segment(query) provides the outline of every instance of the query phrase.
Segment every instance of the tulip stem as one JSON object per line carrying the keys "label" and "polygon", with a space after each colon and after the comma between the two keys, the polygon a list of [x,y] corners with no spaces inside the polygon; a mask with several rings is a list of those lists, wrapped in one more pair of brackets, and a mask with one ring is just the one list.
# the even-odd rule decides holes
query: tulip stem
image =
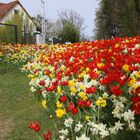
{"label": "tulip stem", "polygon": [[97,116],[97,122],[99,123],[100,110],[100,107],[98,107]]}
{"label": "tulip stem", "polygon": [[74,136],[73,135],[72,125],[70,128],[71,129],[72,139],[73,140]]}

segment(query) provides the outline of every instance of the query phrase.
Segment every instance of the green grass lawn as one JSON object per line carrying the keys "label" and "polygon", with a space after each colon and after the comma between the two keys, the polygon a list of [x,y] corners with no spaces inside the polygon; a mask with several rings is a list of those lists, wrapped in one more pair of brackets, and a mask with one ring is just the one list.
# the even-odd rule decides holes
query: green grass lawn
{"label": "green grass lawn", "polygon": [[37,138],[36,133],[32,130],[28,128],[28,126],[29,122],[34,121],[39,121],[41,124],[44,120],[48,123],[44,124],[46,129],[50,127],[49,121],[47,121],[47,119],[43,113],[41,106],[33,95],[33,93],[30,93],[29,88],[29,80],[26,75],[25,73],[21,73],[19,69],[21,67],[18,65],[9,64],[1,63],[0,61],[0,140],[37,140]]}

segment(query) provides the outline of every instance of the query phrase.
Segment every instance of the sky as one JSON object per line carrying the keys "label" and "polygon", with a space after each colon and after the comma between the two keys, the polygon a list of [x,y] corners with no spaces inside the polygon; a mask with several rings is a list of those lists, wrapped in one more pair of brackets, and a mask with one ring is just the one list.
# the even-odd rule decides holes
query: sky
{"label": "sky", "polygon": [[[98,7],[98,1],[100,0],[45,0],[46,4],[46,18],[48,18],[54,21],[58,19],[58,13],[57,11],[65,10],[69,10],[72,9],[80,14],[84,19],[84,26],[86,27],[84,31],[85,35],[89,36],[89,37],[93,36],[94,32],[93,31],[95,27],[95,23],[94,22],[96,10]],[[31,16],[35,16],[40,13],[41,4],[41,0],[19,0],[20,2],[28,12]],[[15,0],[0,0],[0,2],[1,2],[5,3],[10,2]]]}

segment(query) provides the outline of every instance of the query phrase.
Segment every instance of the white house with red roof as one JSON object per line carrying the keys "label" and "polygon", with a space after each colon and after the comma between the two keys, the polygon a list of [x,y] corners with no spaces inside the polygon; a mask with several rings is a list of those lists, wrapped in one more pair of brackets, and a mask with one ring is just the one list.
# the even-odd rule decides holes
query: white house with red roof
{"label": "white house with red roof", "polygon": [[[37,31],[37,25],[33,19],[25,9],[21,3],[17,0],[9,3],[1,3],[0,1],[0,23],[5,23],[5,21],[10,19],[13,15],[19,13],[19,14],[22,13],[21,15],[23,16],[23,20],[24,22],[25,18],[29,18],[28,19],[30,26],[32,26],[32,31],[33,33]],[[36,37],[36,41],[37,45],[39,43],[38,41],[39,36],[37,35],[38,37]]]}

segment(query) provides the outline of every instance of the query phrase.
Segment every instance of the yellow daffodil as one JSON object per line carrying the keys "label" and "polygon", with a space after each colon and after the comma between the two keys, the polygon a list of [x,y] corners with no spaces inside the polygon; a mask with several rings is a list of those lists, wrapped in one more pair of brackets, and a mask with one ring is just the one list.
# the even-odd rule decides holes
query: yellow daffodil
{"label": "yellow daffodil", "polygon": [[88,121],[90,121],[91,117],[87,115],[86,114],[85,119]]}
{"label": "yellow daffodil", "polygon": [[107,104],[105,99],[99,98],[96,102],[97,107],[98,106],[105,107]]}
{"label": "yellow daffodil", "polygon": [[41,63],[42,67],[46,66],[45,65],[45,63]]}
{"label": "yellow daffodil", "polygon": [[47,104],[46,100],[42,100],[42,107],[45,108],[46,108]]}
{"label": "yellow daffodil", "polygon": [[69,86],[74,86],[75,82],[74,84],[74,80],[69,80],[68,82]]}
{"label": "yellow daffodil", "polygon": [[48,117],[51,119],[54,117],[51,115]]}
{"label": "yellow daffodil", "polygon": [[54,76],[54,74],[52,72],[49,76],[51,77],[49,78],[53,78]]}
{"label": "yellow daffodil", "polygon": [[82,78],[86,73],[86,71],[84,71],[78,75],[78,78]]}
{"label": "yellow daffodil", "polygon": [[97,65],[100,69],[103,65],[104,67],[104,63],[99,63]]}
{"label": "yellow daffodil", "polygon": [[121,44],[116,44],[115,46],[117,49],[120,45]]}
{"label": "yellow daffodil", "polygon": [[81,99],[86,100],[87,98],[86,93],[82,92],[78,92],[80,93],[78,94]]}
{"label": "yellow daffodil", "polygon": [[83,85],[84,84],[80,85],[80,89],[82,90],[86,87]]}
{"label": "yellow daffodil", "polygon": [[122,69],[127,72],[129,71],[129,65],[125,64],[126,65],[123,65]]}
{"label": "yellow daffodil", "polygon": [[57,91],[61,96],[62,92],[61,87],[59,85],[57,88]]}
{"label": "yellow daffodil", "polygon": [[137,78],[140,78],[140,71],[137,71],[139,72],[135,72],[137,73],[135,74]]}
{"label": "yellow daffodil", "polygon": [[54,112],[56,112],[56,116],[59,118],[61,118],[66,114],[66,110],[64,109],[58,109]]}
{"label": "yellow daffodil", "polygon": [[132,85],[133,89],[133,92],[131,93],[135,93],[137,88],[140,87],[140,85],[138,84],[134,84]]}
{"label": "yellow daffodil", "polygon": [[13,56],[15,59],[19,57],[17,56],[19,55],[15,54]]}
{"label": "yellow daffodil", "polygon": [[77,89],[73,86],[70,87],[71,92],[76,93],[77,91]]}
{"label": "yellow daffodil", "polygon": [[63,104],[59,101],[57,101],[56,105],[58,108],[62,108],[63,106]]}
{"label": "yellow daffodil", "polygon": [[30,74],[26,77],[31,78],[33,78],[36,77],[32,74]]}
{"label": "yellow daffodil", "polygon": [[128,82],[128,86],[132,86],[135,82],[136,84],[136,80],[135,77],[129,77],[132,79]]}
{"label": "yellow daffodil", "polygon": [[65,70],[65,66],[63,64],[61,67],[62,72],[63,71]]}
{"label": "yellow daffodil", "polygon": [[84,70],[88,73],[90,69],[88,67]]}

